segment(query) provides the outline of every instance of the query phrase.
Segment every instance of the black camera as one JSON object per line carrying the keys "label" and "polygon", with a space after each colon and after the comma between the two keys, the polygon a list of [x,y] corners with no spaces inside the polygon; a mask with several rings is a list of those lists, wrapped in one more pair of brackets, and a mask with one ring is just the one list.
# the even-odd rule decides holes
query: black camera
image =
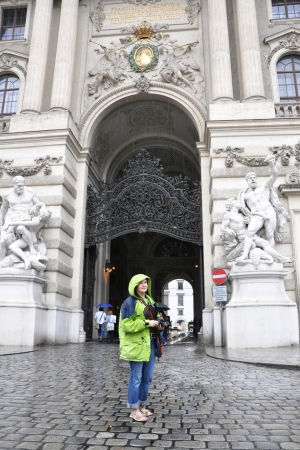
{"label": "black camera", "polygon": [[169,324],[162,318],[158,318],[155,320],[157,320],[159,324],[163,327],[168,327]]}

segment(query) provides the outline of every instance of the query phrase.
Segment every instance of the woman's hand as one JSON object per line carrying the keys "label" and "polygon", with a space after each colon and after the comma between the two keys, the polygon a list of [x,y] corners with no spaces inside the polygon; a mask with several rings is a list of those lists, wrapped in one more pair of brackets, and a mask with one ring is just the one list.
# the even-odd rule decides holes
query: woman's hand
{"label": "woman's hand", "polygon": [[158,325],[158,321],[154,320],[149,320],[149,326],[152,327],[157,327]]}

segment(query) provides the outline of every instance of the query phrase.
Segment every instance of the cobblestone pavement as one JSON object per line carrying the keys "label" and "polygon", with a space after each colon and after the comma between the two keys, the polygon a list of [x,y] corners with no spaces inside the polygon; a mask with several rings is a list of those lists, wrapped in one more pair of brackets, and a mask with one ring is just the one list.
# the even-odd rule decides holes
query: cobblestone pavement
{"label": "cobblestone pavement", "polygon": [[299,371],[250,365],[211,358],[205,354],[203,346],[193,343],[188,343],[163,347],[165,352],[160,362],[156,364],[155,375],[151,388],[149,408],[155,413],[146,424],[131,421],[126,405],[126,389],[129,372],[128,363],[119,361],[118,345],[94,342],[85,344],[48,347],[29,353],[6,355],[0,356],[0,449],[57,450],[118,450],[131,448],[147,450],[151,448],[172,449],[300,449],[300,380]]}

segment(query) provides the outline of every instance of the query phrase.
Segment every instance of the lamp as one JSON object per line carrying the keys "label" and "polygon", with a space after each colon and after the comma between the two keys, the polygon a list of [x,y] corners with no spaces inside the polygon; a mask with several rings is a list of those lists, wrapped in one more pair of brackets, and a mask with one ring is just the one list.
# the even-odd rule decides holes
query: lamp
{"label": "lamp", "polygon": [[113,266],[112,265],[108,260],[106,260],[105,265],[105,273],[109,273],[113,271],[114,269],[115,271],[115,267]]}

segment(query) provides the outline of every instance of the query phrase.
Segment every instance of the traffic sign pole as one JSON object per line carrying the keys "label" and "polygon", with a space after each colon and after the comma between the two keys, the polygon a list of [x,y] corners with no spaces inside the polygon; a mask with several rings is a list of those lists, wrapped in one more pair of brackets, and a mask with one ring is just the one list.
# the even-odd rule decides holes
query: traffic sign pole
{"label": "traffic sign pole", "polygon": [[[216,269],[212,272],[212,278],[213,282],[217,285],[220,285],[226,282],[227,278],[227,274],[225,270],[220,268]],[[220,306],[220,326],[221,340],[221,344],[222,348],[224,346],[223,341],[223,322],[222,318],[223,304],[224,299],[222,297],[222,301],[220,301],[220,297],[218,298]],[[224,288],[220,286],[218,289]],[[227,293],[226,289],[225,292]],[[217,291],[217,289],[214,290]]]}

